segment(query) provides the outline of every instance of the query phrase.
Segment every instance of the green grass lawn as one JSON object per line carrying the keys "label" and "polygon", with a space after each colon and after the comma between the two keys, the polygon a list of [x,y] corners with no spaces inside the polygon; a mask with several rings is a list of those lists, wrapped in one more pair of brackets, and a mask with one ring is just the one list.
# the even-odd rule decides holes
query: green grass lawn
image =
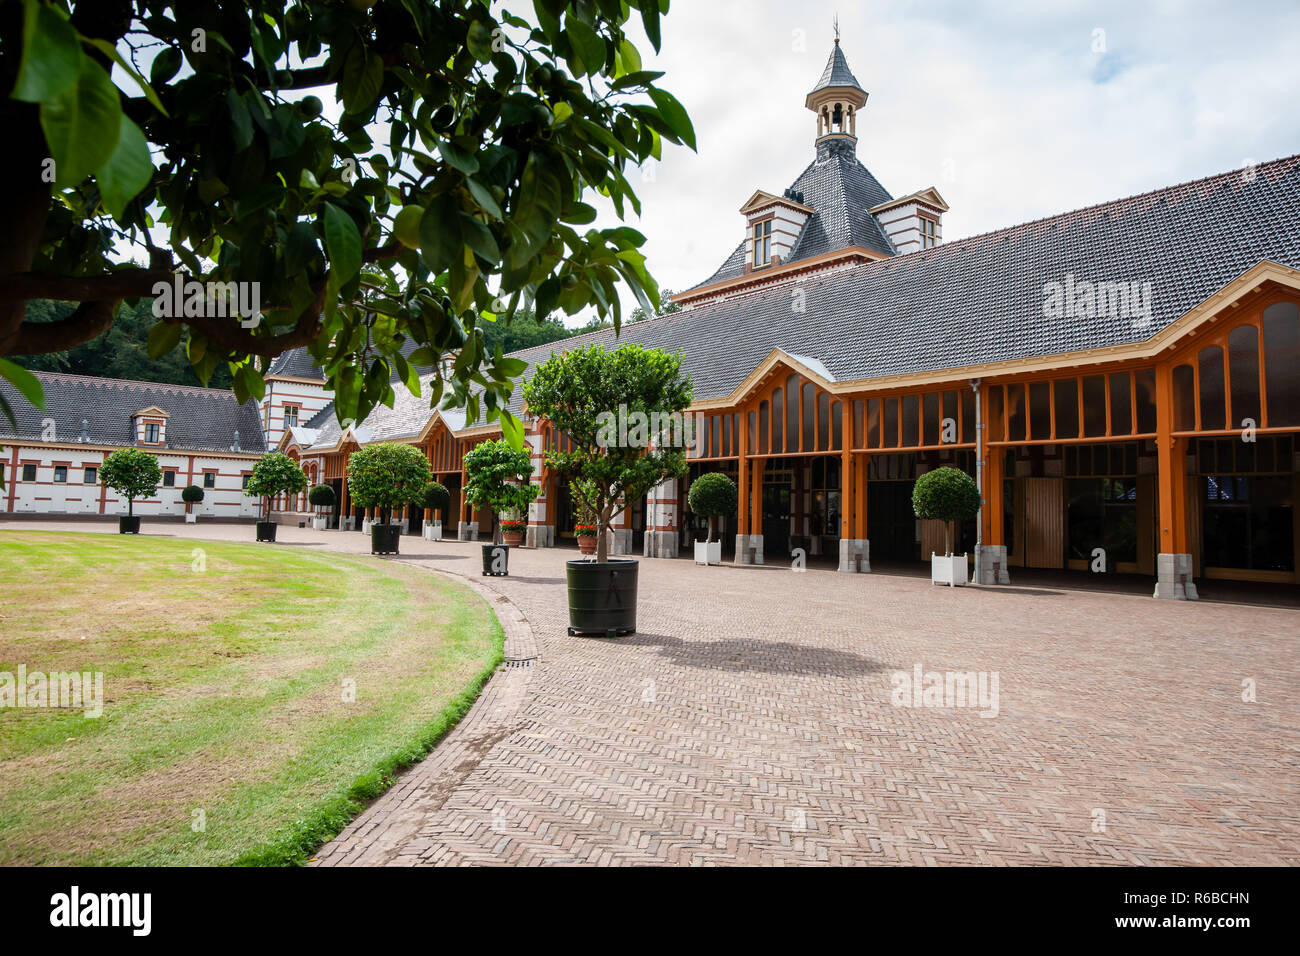
{"label": "green grass lawn", "polygon": [[104,676],[103,716],[88,719],[82,709],[0,707],[0,864],[108,864],[201,865],[299,863],[390,783],[393,771],[418,759],[462,715],[502,656],[503,632],[486,602],[464,587],[408,565],[283,545],[227,544],[155,537],[0,531],[0,672],[100,671]]}

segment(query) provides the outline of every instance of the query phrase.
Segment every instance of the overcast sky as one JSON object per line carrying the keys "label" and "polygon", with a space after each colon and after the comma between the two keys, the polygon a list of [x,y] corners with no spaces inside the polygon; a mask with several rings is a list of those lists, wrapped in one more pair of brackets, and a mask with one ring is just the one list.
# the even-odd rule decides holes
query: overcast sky
{"label": "overcast sky", "polygon": [[858,157],[894,197],[934,185],[952,208],[944,217],[945,242],[1300,151],[1300,4],[1293,2],[971,2],[803,0],[675,0],[664,24],[661,56],[639,41],[648,68],[667,71],[660,84],[678,96],[693,117],[699,152],[669,146],[651,181],[640,182],[645,214],[632,224],[646,234],[650,269],[664,287],[680,290],[705,279],[744,236],[740,205],[758,188],[780,194],[814,157],[815,118],[802,104],[829,58],[836,12],[847,61],[870,98],[858,121]]}

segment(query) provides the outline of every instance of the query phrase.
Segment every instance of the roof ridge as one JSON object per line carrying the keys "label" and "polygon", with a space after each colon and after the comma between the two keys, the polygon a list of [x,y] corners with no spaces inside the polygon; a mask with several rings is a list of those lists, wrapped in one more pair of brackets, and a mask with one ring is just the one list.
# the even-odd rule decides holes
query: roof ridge
{"label": "roof ridge", "polygon": [[[921,254],[932,254],[978,240],[983,240],[1006,233],[1125,203],[1133,202],[1159,195],[1186,189],[1239,174],[1243,170],[1239,167],[1178,183],[1172,184],[1143,192],[1120,197],[1010,225],[965,237],[944,242],[932,248],[915,250],[880,261],[889,261],[908,258]],[[1265,168],[1278,166],[1289,161],[1300,162],[1300,153],[1255,164],[1256,172]]]}
{"label": "roof ridge", "polygon": [[226,389],[126,379],[119,379],[101,376],[93,376],[74,373],[43,371],[31,371],[39,379],[45,379],[53,381],[63,381],[74,384],[79,382],[102,383],[121,387],[130,386],[142,386],[158,389],[169,389],[188,394],[217,395],[235,397],[232,390]]}

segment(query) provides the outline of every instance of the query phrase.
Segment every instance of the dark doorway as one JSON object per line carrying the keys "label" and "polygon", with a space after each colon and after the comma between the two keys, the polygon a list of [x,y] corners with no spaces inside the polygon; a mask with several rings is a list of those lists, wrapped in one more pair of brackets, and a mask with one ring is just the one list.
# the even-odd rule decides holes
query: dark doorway
{"label": "dark doorway", "polygon": [[762,489],[762,525],[764,554],[768,556],[788,556],[790,552],[789,530],[790,524],[791,489],[791,474],[765,474]]}
{"label": "dark doorway", "polygon": [[868,482],[868,534],[872,559],[908,561],[920,560],[915,515],[912,504],[913,481],[885,480]]}

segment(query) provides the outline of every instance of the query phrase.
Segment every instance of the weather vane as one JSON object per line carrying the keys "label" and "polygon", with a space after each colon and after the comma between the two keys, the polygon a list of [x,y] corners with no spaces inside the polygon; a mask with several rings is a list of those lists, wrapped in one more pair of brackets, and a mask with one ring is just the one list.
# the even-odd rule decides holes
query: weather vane
{"label": "weather vane", "polygon": [[833,19],[834,38],[836,43],[838,43],[840,39],[840,32],[838,20],[838,13],[835,13]]}

